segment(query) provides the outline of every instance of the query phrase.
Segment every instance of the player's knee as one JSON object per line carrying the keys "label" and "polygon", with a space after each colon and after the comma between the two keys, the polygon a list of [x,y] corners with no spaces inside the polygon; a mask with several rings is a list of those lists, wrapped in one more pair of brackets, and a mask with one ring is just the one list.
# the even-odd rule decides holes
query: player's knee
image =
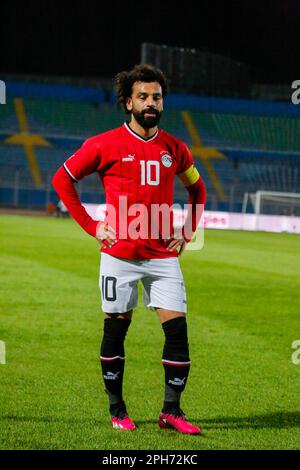
{"label": "player's knee", "polygon": [[189,348],[188,339],[186,317],[177,317],[162,324],[166,340],[165,343],[163,354],[164,359],[167,359],[171,361],[185,362],[189,362]]}
{"label": "player's knee", "polygon": [[106,318],[104,321],[104,332],[102,341],[101,346],[101,356],[108,357],[112,357],[119,354],[122,355],[124,354],[124,342],[128,329],[130,325],[131,321],[130,319],[119,319],[115,317],[111,318]]}

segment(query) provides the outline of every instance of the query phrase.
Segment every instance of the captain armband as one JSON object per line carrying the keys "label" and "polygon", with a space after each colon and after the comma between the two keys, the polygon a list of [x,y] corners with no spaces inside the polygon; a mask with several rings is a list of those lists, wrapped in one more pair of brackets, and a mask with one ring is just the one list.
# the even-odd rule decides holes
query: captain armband
{"label": "captain armband", "polygon": [[178,174],[179,179],[180,179],[185,187],[188,187],[192,185],[197,182],[200,177],[200,175],[198,171],[193,164],[187,170],[183,172]]}

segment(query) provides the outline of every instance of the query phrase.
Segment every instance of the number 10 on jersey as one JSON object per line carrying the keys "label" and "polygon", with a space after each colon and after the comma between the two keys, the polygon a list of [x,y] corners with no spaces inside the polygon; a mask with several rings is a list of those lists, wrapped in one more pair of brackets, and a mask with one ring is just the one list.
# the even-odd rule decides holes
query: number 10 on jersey
{"label": "number 10 on jersey", "polygon": [[[141,185],[147,185],[145,184],[153,185],[157,185],[159,184],[160,174],[160,166],[158,161],[150,160],[148,161],[142,160],[140,161],[141,167]],[[151,167],[154,167],[154,170],[151,171]]]}

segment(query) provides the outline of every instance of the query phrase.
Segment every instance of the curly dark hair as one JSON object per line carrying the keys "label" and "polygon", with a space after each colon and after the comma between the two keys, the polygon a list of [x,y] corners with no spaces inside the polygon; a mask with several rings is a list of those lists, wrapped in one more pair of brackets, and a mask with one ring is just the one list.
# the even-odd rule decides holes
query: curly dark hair
{"label": "curly dark hair", "polygon": [[132,93],[132,87],[135,82],[139,81],[148,83],[153,82],[158,82],[162,89],[162,96],[165,97],[167,93],[168,89],[168,82],[166,77],[162,71],[158,68],[149,64],[142,64],[138,65],[135,65],[133,69],[129,71],[122,71],[114,77],[114,88],[118,99],[118,103],[122,104],[124,109],[127,114],[131,112],[127,110],[126,103],[127,98],[131,97]]}

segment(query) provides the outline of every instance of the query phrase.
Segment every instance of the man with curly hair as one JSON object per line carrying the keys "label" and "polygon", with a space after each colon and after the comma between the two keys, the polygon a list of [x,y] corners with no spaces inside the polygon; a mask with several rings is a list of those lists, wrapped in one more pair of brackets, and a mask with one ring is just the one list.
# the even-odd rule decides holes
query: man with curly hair
{"label": "man with curly hair", "polygon": [[[100,356],[103,379],[108,397],[112,424],[115,429],[134,430],[135,425],[128,415],[122,389],[125,362],[124,341],[138,300],[137,287],[139,279],[143,286],[143,299],[146,306],[156,311],[162,326],[165,337],[162,360],[165,374],[165,393],[163,406],[159,416],[158,424],[162,429],[173,428],[184,434],[200,434],[200,428],[188,422],[180,407],[180,397],[185,388],[190,368],[190,361],[186,317],[186,297],[185,286],[178,258],[193,235],[198,225],[206,199],[205,185],[196,168],[188,147],[178,139],[158,128],[163,109],[164,98],[167,93],[167,81],[162,71],[150,65],[137,65],[130,71],[122,71],[114,78],[117,97],[130,119],[120,127],[88,139],[79,150],[72,155],[56,173],[53,179],[54,186],[71,215],[86,231],[97,239],[101,246],[100,288],[104,315],[104,330]],[[107,214],[105,222],[97,222],[88,215],[80,201],[74,183],[96,171],[104,187],[106,196]],[[178,236],[173,229],[173,218],[172,209],[175,174],[179,177],[189,193],[189,210],[183,229]],[[155,208],[170,207],[169,217],[159,216],[153,224]],[[120,219],[113,218],[112,213],[121,213]]]}

